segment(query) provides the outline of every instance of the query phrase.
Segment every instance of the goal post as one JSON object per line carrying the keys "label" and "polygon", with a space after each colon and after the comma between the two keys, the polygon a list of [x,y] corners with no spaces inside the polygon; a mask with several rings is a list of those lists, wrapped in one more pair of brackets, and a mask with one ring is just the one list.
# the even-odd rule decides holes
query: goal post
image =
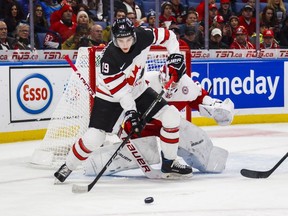
{"label": "goal post", "polygon": [[[87,131],[89,123],[90,113],[93,103],[93,99],[87,88],[80,79],[75,72],[71,69],[71,75],[69,80],[64,89],[62,96],[53,113],[49,122],[45,136],[40,142],[34,151],[32,156],[31,163],[40,166],[50,168],[57,168],[64,163],[67,155],[72,145]],[[84,78],[86,83],[90,85],[91,89],[95,92],[97,85],[97,74],[100,70],[100,61],[104,47],[83,47],[78,50],[77,58],[75,64],[78,73]],[[165,47],[156,46],[152,46],[149,52],[146,64],[146,71],[159,71],[161,66],[165,63],[168,56],[168,53]],[[191,56],[190,49],[182,46],[180,49],[185,58],[187,69],[187,74],[191,76]],[[188,121],[191,121],[191,109],[187,109],[182,113]],[[108,139],[115,140],[115,138],[111,139],[108,135]]]}

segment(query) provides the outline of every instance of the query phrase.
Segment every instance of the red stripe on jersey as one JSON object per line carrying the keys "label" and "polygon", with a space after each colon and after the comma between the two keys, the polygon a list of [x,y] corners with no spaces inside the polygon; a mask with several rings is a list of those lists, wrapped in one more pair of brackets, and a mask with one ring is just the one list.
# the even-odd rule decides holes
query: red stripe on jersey
{"label": "red stripe on jersey", "polygon": [[161,134],[160,136],[160,140],[168,144],[177,144],[179,142],[179,138],[170,139],[162,136]]}
{"label": "red stripe on jersey", "polygon": [[162,44],[169,39],[170,35],[170,34],[169,30],[165,29],[164,35],[165,33],[163,41],[162,40],[160,44]]}
{"label": "red stripe on jersey", "polygon": [[159,40],[158,39],[158,29],[156,28],[154,28],[155,39],[157,39],[155,41]]}
{"label": "red stripe on jersey", "polygon": [[75,147],[75,143],[72,147],[73,154],[80,160],[82,161],[87,159],[89,157],[82,157],[77,151]]}
{"label": "red stripe on jersey", "polygon": [[125,80],[113,89],[110,90],[110,91],[112,95],[116,93],[121,89],[127,84],[127,81]]}
{"label": "red stripe on jersey", "polygon": [[122,76],[124,76],[124,73],[120,73],[112,77],[105,78],[104,80],[105,84],[107,84],[114,81]]}
{"label": "red stripe on jersey", "polygon": [[98,88],[96,88],[96,92],[103,94],[107,96],[112,97],[112,96],[106,93],[100,89]]}
{"label": "red stripe on jersey", "polygon": [[78,142],[81,149],[82,150],[86,153],[88,154],[92,152],[91,150],[90,152],[89,148],[88,150],[84,144],[82,139],[80,138]]}
{"label": "red stripe on jersey", "polygon": [[168,133],[175,133],[179,131],[179,127],[171,128],[167,128],[163,127],[163,130]]}

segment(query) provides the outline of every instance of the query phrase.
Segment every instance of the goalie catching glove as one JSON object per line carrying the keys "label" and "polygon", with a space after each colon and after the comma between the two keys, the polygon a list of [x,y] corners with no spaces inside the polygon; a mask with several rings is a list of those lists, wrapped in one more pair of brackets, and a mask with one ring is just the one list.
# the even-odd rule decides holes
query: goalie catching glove
{"label": "goalie catching glove", "polygon": [[212,118],[216,121],[218,125],[224,126],[229,125],[232,123],[234,116],[234,103],[228,98],[223,101],[217,99],[213,99],[209,96],[205,96],[203,100],[203,104],[199,104],[199,111],[201,116],[204,116]]}
{"label": "goalie catching glove", "polygon": [[181,54],[173,53],[175,54],[170,54],[168,58],[167,59],[166,66],[168,67],[170,76],[173,76],[175,82],[178,82],[181,78],[186,72],[186,66],[184,60],[184,56]]}
{"label": "goalie catching glove", "polygon": [[141,131],[142,131],[144,127],[144,123],[145,122],[141,121],[140,115],[137,111],[133,110],[130,110],[126,112],[125,115],[124,130],[128,133],[132,132],[133,133],[137,136],[140,137],[141,135]]}

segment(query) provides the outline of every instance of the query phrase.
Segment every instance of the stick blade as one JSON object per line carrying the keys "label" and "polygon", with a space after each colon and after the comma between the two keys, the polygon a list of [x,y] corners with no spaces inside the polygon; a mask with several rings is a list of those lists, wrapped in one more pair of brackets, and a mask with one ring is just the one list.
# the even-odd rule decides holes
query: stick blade
{"label": "stick blade", "polygon": [[75,193],[85,193],[89,192],[88,187],[88,186],[83,185],[79,185],[73,184],[72,187],[72,192]]}
{"label": "stick blade", "polygon": [[269,177],[270,173],[270,172],[261,171],[257,171],[246,169],[242,169],[240,172],[242,176],[249,178],[265,178]]}

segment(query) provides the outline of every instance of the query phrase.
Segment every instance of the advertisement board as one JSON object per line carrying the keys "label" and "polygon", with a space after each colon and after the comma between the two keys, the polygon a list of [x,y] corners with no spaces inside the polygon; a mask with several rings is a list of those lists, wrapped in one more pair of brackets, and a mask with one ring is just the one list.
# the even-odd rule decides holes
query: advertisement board
{"label": "advertisement board", "polygon": [[239,109],[242,108],[247,108],[284,107],[284,62],[275,60],[276,61],[246,61],[248,62],[238,61],[205,62],[192,62],[192,79],[199,81],[206,90],[211,89],[210,93],[214,98],[224,99],[228,97],[235,103],[235,108]]}
{"label": "advertisement board", "polygon": [[67,66],[30,66],[12,67],[9,68],[9,84],[10,88],[9,92],[10,108],[10,122],[13,123],[17,122],[38,121],[49,120],[62,94],[71,74],[71,68]]}

